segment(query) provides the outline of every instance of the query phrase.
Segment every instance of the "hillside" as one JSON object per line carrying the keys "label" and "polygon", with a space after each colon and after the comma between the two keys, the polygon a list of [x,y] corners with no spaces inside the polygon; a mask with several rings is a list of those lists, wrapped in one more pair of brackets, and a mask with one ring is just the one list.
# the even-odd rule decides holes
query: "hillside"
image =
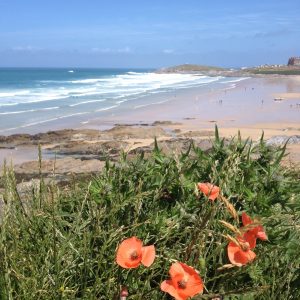
{"label": "hillside", "polygon": [[191,64],[182,64],[184,65],[180,65],[159,69],[158,72],[167,73],[176,73],[195,72],[204,72],[217,71],[221,71],[228,70],[220,67],[210,66]]}
{"label": "hillside", "polygon": [[254,67],[233,69],[217,67],[215,66],[209,66],[193,64],[185,64],[181,65],[158,69],[156,72],[159,73],[199,73],[210,76],[240,77],[247,76],[245,77],[260,75],[300,75],[300,67],[296,66],[274,65],[263,65]]}
{"label": "hillside", "polygon": [[300,67],[294,66],[259,66],[257,67],[249,68],[242,71],[252,74],[262,74],[266,75],[270,74],[281,75],[300,75]]}

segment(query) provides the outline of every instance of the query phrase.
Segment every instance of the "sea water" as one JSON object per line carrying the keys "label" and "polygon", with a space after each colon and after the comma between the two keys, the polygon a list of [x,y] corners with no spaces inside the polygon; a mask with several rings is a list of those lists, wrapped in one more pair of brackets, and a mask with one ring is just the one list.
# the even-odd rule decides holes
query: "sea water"
{"label": "sea water", "polygon": [[55,122],[77,118],[82,123],[88,122],[89,118],[99,118],[120,111],[136,109],[150,105],[158,105],[162,102],[155,103],[155,97],[144,97],[158,93],[165,93],[179,89],[194,87],[208,87],[213,85],[224,88],[224,83],[228,89],[233,86],[235,81],[239,81],[239,78],[210,77],[199,74],[162,74],[156,73],[152,70],[130,69],[51,69],[41,68],[37,69],[29,68],[24,69],[18,68],[0,68],[0,134],[6,134],[18,132],[30,132],[31,127],[36,133],[40,125],[45,130],[51,130]]}

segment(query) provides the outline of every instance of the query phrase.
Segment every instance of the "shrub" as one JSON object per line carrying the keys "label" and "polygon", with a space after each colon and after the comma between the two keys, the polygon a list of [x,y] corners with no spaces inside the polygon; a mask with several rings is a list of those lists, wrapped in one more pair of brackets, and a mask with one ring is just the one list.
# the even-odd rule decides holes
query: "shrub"
{"label": "shrub", "polygon": [[[204,152],[192,144],[187,152],[170,155],[162,153],[156,143],[151,157],[146,159],[142,154],[129,160],[124,152],[117,164],[107,162],[104,170],[90,182],[78,182],[66,188],[60,188],[53,183],[47,186],[41,183],[40,189],[21,197],[17,190],[13,172],[5,168],[2,180],[5,188],[0,231],[0,289],[1,299],[119,299],[120,286],[127,286],[129,293],[128,299],[171,299],[159,289],[160,283],[169,277],[168,270],[174,261],[182,261],[198,270],[204,283],[204,293],[194,299],[211,299],[220,295],[228,299],[300,299],[299,249],[300,223],[299,172],[281,167],[280,162],[286,148],[276,149],[267,147],[263,139],[257,144],[237,138],[226,143],[216,135],[211,151]],[[226,249],[229,241],[223,236],[233,233],[219,221],[227,222],[237,227],[241,226],[240,219],[233,218],[228,207],[229,202],[239,214],[245,210],[249,215],[260,217],[269,238],[267,242],[258,242],[255,249],[256,259],[246,266],[227,268],[229,262]],[[156,259],[150,268],[123,269],[115,263],[116,250],[121,241],[132,236],[138,236],[145,245],[156,245]],[[227,203],[218,199],[210,202],[196,187],[196,182],[211,182],[219,186]]]}

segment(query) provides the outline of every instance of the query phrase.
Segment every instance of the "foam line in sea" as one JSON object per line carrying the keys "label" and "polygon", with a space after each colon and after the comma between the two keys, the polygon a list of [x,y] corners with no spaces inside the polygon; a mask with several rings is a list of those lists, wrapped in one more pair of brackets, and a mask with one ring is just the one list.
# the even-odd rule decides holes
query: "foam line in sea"
{"label": "foam line in sea", "polygon": [[50,110],[59,109],[59,107],[57,106],[55,107],[49,107],[38,109],[34,109],[19,111],[4,112],[0,112],[0,115],[4,115],[19,114],[34,112],[44,111],[46,110]]}
{"label": "foam line in sea", "polygon": [[227,88],[240,78],[232,78],[230,83],[229,79],[218,76],[211,77],[200,74],[160,74],[145,70],[123,70],[85,69],[70,73],[68,69],[47,70],[15,69],[8,72],[0,69],[0,129],[7,130],[13,127],[22,128],[33,126],[59,119],[75,116],[79,114],[91,114],[105,112],[114,109],[129,110],[162,103],[166,101],[155,102],[149,96],[161,93],[174,92],[181,89],[199,87],[205,88],[223,82]]}

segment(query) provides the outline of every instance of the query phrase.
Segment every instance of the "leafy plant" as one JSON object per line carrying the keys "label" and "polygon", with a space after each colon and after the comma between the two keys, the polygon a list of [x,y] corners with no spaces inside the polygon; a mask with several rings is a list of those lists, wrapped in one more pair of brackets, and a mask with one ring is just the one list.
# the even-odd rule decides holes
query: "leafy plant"
{"label": "leafy plant", "polygon": [[[145,159],[142,154],[131,160],[124,153],[116,164],[107,161],[105,168],[90,182],[78,182],[72,187],[60,188],[53,183],[46,186],[41,178],[41,184],[29,193],[20,195],[17,189],[13,171],[5,166],[1,180],[4,187],[0,233],[0,299],[118,299],[120,286],[127,286],[129,293],[128,299],[170,299],[159,288],[160,283],[168,277],[168,269],[174,261],[182,261],[198,270],[204,282],[205,292],[194,299],[209,299],[220,296],[230,299],[299,299],[300,265],[299,251],[300,225],[300,192],[298,170],[284,169],[280,163],[286,148],[269,148],[262,139],[257,145],[248,140],[243,141],[240,136],[229,141],[220,138],[217,129],[212,149],[204,153],[192,143],[187,152],[168,155],[162,152],[156,142],[151,158]],[[269,242],[258,243],[256,250],[257,258],[254,262],[242,267],[225,268],[228,263],[226,249],[228,242],[223,236],[231,232],[219,222],[222,220],[240,228],[240,221],[232,217],[228,204],[232,205],[239,214],[244,211],[253,216],[260,217],[269,237]],[[121,241],[132,236],[138,236],[146,245],[155,244],[157,256],[152,267],[124,270],[115,263],[116,250]],[[195,189],[196,182],[211,182],[219,186],[228,203],[220,200],[210,201]]]}

